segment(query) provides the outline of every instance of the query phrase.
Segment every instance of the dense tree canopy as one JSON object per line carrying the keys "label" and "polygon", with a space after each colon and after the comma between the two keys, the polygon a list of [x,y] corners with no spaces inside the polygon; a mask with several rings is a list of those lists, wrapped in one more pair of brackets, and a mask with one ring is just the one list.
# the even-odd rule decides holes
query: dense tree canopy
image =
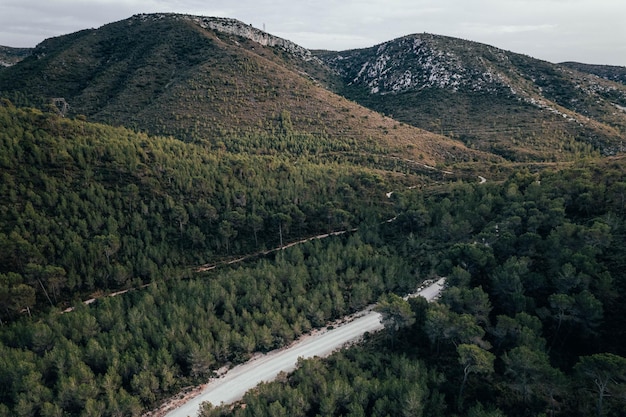
{"label": "dense tree canopy", "polygon": [[[367,415],[470,416],[589,415],[619,416],[625,414],[623,361],[626,356],[625,206],[626,170],[623,160],[585,161],[570,167],[538,171],[516,170],[504,182],[438,184],[421,188],[404,187],[417,176],[384,173],[373,168],[374,162],[324,155],[295,146],[297,135],[283,135],[274,152],[228,151],[239,138],[217,149],[54,116],[4,103],[0,107],[0,355],[0,415],[35,416],[81,415],[98,416],[139,415],[187,385],[204,381],[224,364],[245,361],[252,353],[282,346],[310,330],[378,301],[390,333],[328,359],[303,361],[299,370],[275,384],[264,384],[232,409],[207,406],[204,415]],[[437,303],[400,299],[426,278],[448,276],[448,287]],[[331,231],[348,232],[287,247],[289,242]],[[91,293],[101,296],[88,305],[80,301]],[[101,297],[116,290],[134,288],[122,295]],[[252,253],[241,262],[227,263]],[[397,191],[385,197],[392,184]]]}
{"label": "dense tree canopy", "polygon": [[[448,276],[448,286],[437,303],[409,302],[416,320],[412,326],[397,331],[393,345],[384,338],[375,338],[349,353],[363,362],[352,364],[353,380],[376,378],[380,388],[394,380],[401,385],[408,381],[402,376],[392,377],[382,369],[374,378],[367,363],[399,357],[422,365],[421,396],[414,401],[398,396],[384,413],[370,406],[357,413],[344,411],[335,404],[329,413],[334,415],[523,416],[557,415],[578,416],[622,416],[626,411],[624,396],[624,291],[626,282],[624,258],[626,228],[622,190],[626,176],[622,159],[613,162],[583,163],[575,167],[538,174],[519,172],[504,182],[475,185],[457,184],[432,193],[406,192],[396,197],[406,211],[381,231],[381,236],[423,273]],[[347,356],[345,352],[318,365],[302,365],[312,373],[311,381],[304,380],[300,369],[279,384],[264,386],[244,399],[245,406],[228,409],[207,407],[203,415],[271,415],[256,405],[278,400],[283,406],[295,397],[303,404],[314,404],[298,415],[317,416],[319,400],[307,392],[309,384],[334,369]],[[406,222],[406,213],[430,213],[421,224]],[[390,310],[394,297],[382,299],[381,310]],[[367,391],[365,398],[376,398],[385,391]],[[409,411],[408,404],[420,404],[419,411]],[[296,410],[286,407],[287,414]]]}
{"label": "dense tree canopy", "polygon": [[227,256],[273,248],[303,236],[350,228],[367,218],[380,219],[392,215],[383,194],[388,186],[382,175],[371,168],[309,157],[308,152],[258,155],[251,146],[249,153],[218,151],[168,138],[150,137],[127,130],[63,119],[33,110],[13,108],[6,100],[0,107],[0,219],[0,319],[7,321],[23,309],[39,305],[65,305],[76,296],[103,290],[123,288],[161,279],[185,275],[188,268],[222,259]]}

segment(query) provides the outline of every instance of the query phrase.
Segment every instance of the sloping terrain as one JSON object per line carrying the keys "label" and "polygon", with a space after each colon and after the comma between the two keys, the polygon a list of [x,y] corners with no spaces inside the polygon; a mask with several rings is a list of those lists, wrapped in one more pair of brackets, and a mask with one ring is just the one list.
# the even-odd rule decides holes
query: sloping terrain
{"label": "sloping terrain", "polygon": [[4,69],[0,75],[0,93],[18,105],[49,106],[54,98],[64,98],[69,116],[83,115],[93,120],[220,147],[229,145],[225,138],[265,135],[270,137],[278,132],[304,132],[322,141],[346,140],[369,152],[405,157],[428,165],[489,159],[486,153],[513,161],[568,161],[584,156],[615,154],[622,151],[626,119],[626,87],[619,82],[619,67],[606,67],[597,75],[588,67],[557,65],[474,42],[427,34],[410,35],[369,48],[344,52],[311,51],[232,19],[170,14],[137,15],[102,27],[46,40],[18,65]]}
{"label": "sloping terrain", "polygon": [[22,60],[30,54],[33,48],[16,48],[4,46],[0,46],[0,69],[11,66]]}
{"label": "sloping terrain", "polygon": [[601,65],[588,64],[575,62],[564,62],[559,64],[559,65],[573,69],[577,71],[594,75],[609,80],[621,83],[626,85],[626,67],[619,66]]}
{"label": "sloping terrain", "polygon": [[626,125],[626,88],[620,84],[525,56],[501,50],[487,45],[437,35],[417,34],[393,40],[370,48],[338,52],[318,52],[318,56],[344,79],[342,94],[362,104],[407,123],[461,140],[467,145],[515,160],[564,160],[595,152],[612,154],[620,151]]}
{"label": "sloping terrain", "polygon": [[[451,416],[626,415],[623,393],[626,382],[626,255],[626,158],[618,153],[623,137],[623,86],[595,75],[456,39],[419,34],[360,51],[314,53],[234,20],[168,14],[140,15],[102,27],[47,40],[22,61],[0,72],[0,416],[142,416],[175,394],[208,381],[226,367],[286,345],[305,334],[377,301],[387,331],[322,363],[314,359],[298,362],[302,370],[261,387],[228,409],[203,407],[203,416],[311,416],[376,415]],[[445,277],[447,286],[438,304],[399,298],[425,281]]]}
{"label": "sloping terrain", "polygon": [[[234,152],[84,121],[34,109],[15,107],[6,99],[0,100],[0,381],[0,416],[39,415],[139,416],[182,388],[205,381],[220,367],[246,360],[252,353],[279,348],[315,327],[371,304],[385,291],[408,292],[422,280],[410,261],[385,245],[377,229],[386,227],[402,205],[402,199],[385,193],[430,183],[419,176],[371,168],[373,161],[323,160],[314,153],[303,151],[283,134],[277,134],[262,155],[255,146]],[[363,232],[342,233],[292,246],[288,243],[322,233],[352,231],[359,227]],[[200,273],[197,267],[208,262],[223,265]],[[235,265],[228,261],[253,253],[259,254]]]}
{"label": "sloping terrain", "polygon": [[140,15],[93,30],[87,30],[45,41],[34,50],[32,56],[0,75],[0,92],[17,104],[35,104],[44,107],[53,98],[63,98],[70,105],[68,115],[85,115],[88,119],[133,128],[154,134],[171,135],[183,140],[209,143],[217,147],[224,146],[224,137],[271,135],[281,132],[305,132],[321,141],[344,141],[359,144],[351,150],[400,155],[428,164],[487,159],[486,155],[467,149],[458,142],[414,128],[382,116],[323,88],[317,78],[326,84],[333,78],[319,60],[313,58],[308,51],[288,41],[273,37],[234,20],[168,14],[164,15]]}

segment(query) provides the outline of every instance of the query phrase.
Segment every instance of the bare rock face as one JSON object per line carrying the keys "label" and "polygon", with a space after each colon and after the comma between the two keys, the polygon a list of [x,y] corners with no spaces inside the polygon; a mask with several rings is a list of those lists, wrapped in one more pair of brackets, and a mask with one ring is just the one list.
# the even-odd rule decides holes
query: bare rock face
{"label": "bare rock face", "polygon": [[205,29],[212,30],[231,35],[240,36],[251,40],[263,46],[273,47],[277,47],[305,61],[309,61],[313,60],[321,62],[317,57],[313,56],[309,50],[291,41],[275,36],[235,19],[229,18],[211,17],[175,14],[142,14],[132,17],[139,20],[175,18],[187,20],[192,22]]}
{"label": "bare rock face", "polygon": [[310,51],[288,40],[275,36],[234,19],[225,18],[207,17],[188,16],[189,19],[203,28],[214,30],[225,33],[244,37],[264,46],[277,47],[282,49],[307,61],[314,59]]}

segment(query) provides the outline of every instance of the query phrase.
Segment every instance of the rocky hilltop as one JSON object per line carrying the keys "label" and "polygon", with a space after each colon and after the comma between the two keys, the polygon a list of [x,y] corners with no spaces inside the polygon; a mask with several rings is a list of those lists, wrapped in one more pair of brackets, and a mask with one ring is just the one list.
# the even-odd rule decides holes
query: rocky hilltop
{"label": "rocky hilltop", "polygon": [[169,13],[163,14],[142,14],[134,15],[131,19],[143,21],[157,21],[165,19],[178,19],[192,22],[204,29],[214,30],[223,33],[242,37],[253,41],[263,46],[276,47],[306,61],[318,59],[312,55],[311,51],[293,42],[283,38],[278,37],[235,19],[231,18],[211,17]]}
{"label": "rocky hilltop", "polygon": [[[512,88],[504,74],[498,71],[483,58],[469,60],[451,48],[445,48],[443,44],[452,44],[455,39],[426,34],[408,36],[367,49],[342,52],[326,59],[327,63],[347,80],[352,85],[362,85],[367,87],[372,94],[399,93],[417,89],[430,88],[448,89],[454,91],[464,88],[474,91],[495,91],[503,88],[511,90]],[[507,62],[507,55],[496,48],[488,47],[492,59],[496,62]]]}
{"label": "rocky hilltop", "polygon": [[515,159],[544,159],[548,152],[551,159],[560,159],[569,153],[565,149],[575,150],[574,154],[596,150],[606,155],[620,152],[626,129],[626,89],[622,84],[571,68],[535,59],[480,43],[430,34],[413,34],[368,48],[337,52],[323,52],[318,55],[343,81],[342,94],[362,104],[407,123],[460,139],[469,145]]}
{"label": "rocky hilltop", "polygon": [[312,55],[311,51],[293,42],[273,35],[253,27],[252,25],[247,25],[236,19],[212,17],[187,16],[182,17],[192,21],[205,29],[210,29],[229,34],[243,37],[251,40],[263,46],[276,47],[285,51],[306,61],[319,59]]}

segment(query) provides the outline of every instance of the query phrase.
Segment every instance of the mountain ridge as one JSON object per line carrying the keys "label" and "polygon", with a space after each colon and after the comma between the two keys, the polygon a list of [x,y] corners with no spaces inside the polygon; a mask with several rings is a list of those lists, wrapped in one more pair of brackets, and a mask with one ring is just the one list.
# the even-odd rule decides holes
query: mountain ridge
{"label": "mountain ridge", "polygon": [[573,69],[582,72],[591,74],[608,80],[626,84],[626,67],[622,66],[591,64],[570,61],[560,63],[559,65]]}
{"label": "mountain ridge", "polygon": [[[19,65],[5,69],[0,76],[0,91],[18,105],[25,94],[27,101],[44,107],[52,97],[63,97],[69,103],[71,115],[83,114],[96,121],[127,126],[154,134],[171,135],[187,141],[211,141],[216,147],[224,136],[249,132],[271,133],[282,127],[281,117],[289,115],[291,130],[320,136],[339,135],[359,140],[374,140],[399,155],[408,152],[414,158],[422,157],[429,164],[488,159],[487,154],[513,161],[549,161],[572,160],[582,155],[613,155],[622,151],[626,120],[626,87],[610,80],[480,43],[432,34],[412,34],[363,49],[343,51],[312,51],[233,19],[164,13],[135,15],[122,21],[44,41]],[[418,136],[431,145],[419,145]]]}
{"label": "mountain ridge", "polygon": [[[537,130],[548,124],[561,131],[559,141],[551,144],[550,157],[560,159],[560,143],[570,138],[580,145],[588,144],[607,156],[622,151],[621,145],[626,127],[626,113],[614,111],[626,105],[626,90],[623,85],[586,74],[572,69],[475,42],[431,34],[412,34],[368,48],[338,52],[323,52],[318,54],[345,82],[340,93],[366,106],[387,114],[392,114],[401,121],[426,129],[445,115],[448,119],[448,130],[467,144],[473,143],[481,149],[521,155],[530,148],[527,158],[542,158],[541,142],[536,147],[528,141],[539,135],[548,142],[555,135],[554,129],[542,133]],[[501,150],[503,140],[496,135],[507,131],[485,132],[485,127],[508,124],[530,132],[513,137]],[[524,142],[525,149],[513,142]],[[441,107],[444,101],[449,109]]]}
{"label": "mountain ridge", "polygon": [[20,48],[5,46],[0,45],[0,69],[4,67],[9,67],[17,63],[22,60],[26,57],[32,52],[33,48]]}
{"label": "mountain ridge", "polygon": [[262,133],[271,135],[278,131],[303,132],[319,137],[346,137],[361,143],[377,143],[396,155],[409,155],[428,164],[477,158],[485,160],[493,157],[468,149],[458,142],[383,117],[322,87],[324,77],[333,78],[317,59],[303,59],[299,49],[288,42],[267,39],[277,47],[263,46],[255,41],[239,36],[239,32],[256,35],[259,31],[243,24],[231,25],[234,20],[212,19],[220,27],[226,26],[233,34],[210,29],[206,19],[179,15],[138,15],[123,21],[49,40],[39,45],[30,57],[0,74],[0,90],[17,104],[22,96],[44,107],[52,97],[64,97],[71,107],[71,115],[82,114],[96,121],[131,127],[154,134],[171,135],[187,141],[203,141],[219,147],[223,137]]}

